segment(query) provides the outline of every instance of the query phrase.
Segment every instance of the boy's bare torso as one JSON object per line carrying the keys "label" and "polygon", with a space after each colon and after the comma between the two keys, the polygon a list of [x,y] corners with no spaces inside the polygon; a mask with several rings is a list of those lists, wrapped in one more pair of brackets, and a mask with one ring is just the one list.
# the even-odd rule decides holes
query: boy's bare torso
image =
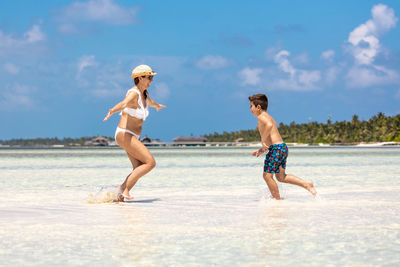
{"label": "boy's bare torso", "polygon": [[274,144],[279,144],[283,143],[283,141],[279,133],[277,125],[274,119],[266,112],[262,112],[258,117],[258,128],[261,138],[263,145],[270,146]]}

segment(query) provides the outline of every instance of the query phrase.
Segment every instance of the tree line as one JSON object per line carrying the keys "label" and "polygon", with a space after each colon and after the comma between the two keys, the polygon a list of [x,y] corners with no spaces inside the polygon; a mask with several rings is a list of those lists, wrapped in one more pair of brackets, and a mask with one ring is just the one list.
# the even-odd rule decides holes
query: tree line
{"label": "tree line", "polygon": [[[77,146],[84,145],[86,141],[89,141],[96,137],[91,137],[69,138],[64,138],[60,139],[56,137],[52,138],[46,138],[24,139],[18,139],[4,140],[0,140],[0,144],[4,145],[15,146],[52,146],[56,145]],[[111,140],[113,138],[107,138]]]}
{"label": "tree line", "polygon": [[[325,123],[312,122],[300,124],[292,122],[288,125],[280,123],[278,127],[281,135],[284,141],[290,143],[305,143],[312,144],[321,143],[340,144],[366,142],[400,142],[400,114],[392,117],[386,116],[381,112],[369,119],[364,121],[360,121],[358,115],[353,115],[352,120],[348,121],[332,122],[330,119]],[[260,137],[258,129],[252,130],[244,130],[232,132],[214,133],[205,136],[208,142],[233,142],[239,140],[246,142],[260,141]]]}
{"label": "tree line", "polygon": [[[292,122],[288,125],[281,123],[279,125],[279,131],[284,141],[288,143],[303,143],[314,144],[319,143],[342,144],[347,144],[363,142],[400,142],[400,114],[392,117],[386,116],[382,113],[379,113],[368,120],[360,121],[357,115],[354,114],[351,121],[332,122],[329,120],[325,123],[312,122],[300,124]],[[0,145],[21,146],[43,146],[64,145],[69,146],[84,145],[86,141],[92,140],[95,137],[67,138],[60,139],[55,137],[53,138],[20,139],[0,140]],[[243,130],[232,132],[228,132],[208,134],[203,136],[207,138],[207,142],[236,142],[234,141],[251,142],[260,141],[260,136],[257,129],[251,130]],[[108,137],[109,141],[114,138]]]}

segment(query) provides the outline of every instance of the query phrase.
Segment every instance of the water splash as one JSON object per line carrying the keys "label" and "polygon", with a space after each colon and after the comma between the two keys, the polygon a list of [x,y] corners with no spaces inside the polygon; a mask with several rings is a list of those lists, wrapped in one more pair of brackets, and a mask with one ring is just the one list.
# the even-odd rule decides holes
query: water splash
{"label": "water splash", "polygon": [[314,197],[314,200],[318,202],[320,202],[324,201],[324,198],[322,197],[321,196],[318,192]]}
{"label": "water splash", "polygon": [[90,194],[88,198],[88,203],[91,204],[107,203],[114,202],[118,202],[120,201],[120,197],[119,186],[104,186],[95,194]]}

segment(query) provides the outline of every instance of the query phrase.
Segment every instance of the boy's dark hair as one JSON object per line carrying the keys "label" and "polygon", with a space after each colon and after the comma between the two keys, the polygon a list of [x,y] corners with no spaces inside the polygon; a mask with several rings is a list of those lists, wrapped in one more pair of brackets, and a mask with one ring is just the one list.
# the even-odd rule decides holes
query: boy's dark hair
{"label": "boy's dark hair", "polygon": [[248,97],[250,98],[248,98],[252,103],[253,101],[254,106],[256,106],[256,108],[259,104],[263,110],[267,111],[268,105],[268,99],[266,95],[264,94],[257,94]]}

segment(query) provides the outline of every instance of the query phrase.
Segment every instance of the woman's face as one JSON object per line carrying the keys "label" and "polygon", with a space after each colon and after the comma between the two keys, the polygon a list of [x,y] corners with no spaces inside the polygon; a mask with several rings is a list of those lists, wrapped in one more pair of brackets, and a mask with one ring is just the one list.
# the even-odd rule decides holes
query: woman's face
{"label": "woman's face", "polygon": [[144,88],[144,89],[148,89],[153,79],[153,76],[142,76],[144,77],[139,77],[139,81]]}

